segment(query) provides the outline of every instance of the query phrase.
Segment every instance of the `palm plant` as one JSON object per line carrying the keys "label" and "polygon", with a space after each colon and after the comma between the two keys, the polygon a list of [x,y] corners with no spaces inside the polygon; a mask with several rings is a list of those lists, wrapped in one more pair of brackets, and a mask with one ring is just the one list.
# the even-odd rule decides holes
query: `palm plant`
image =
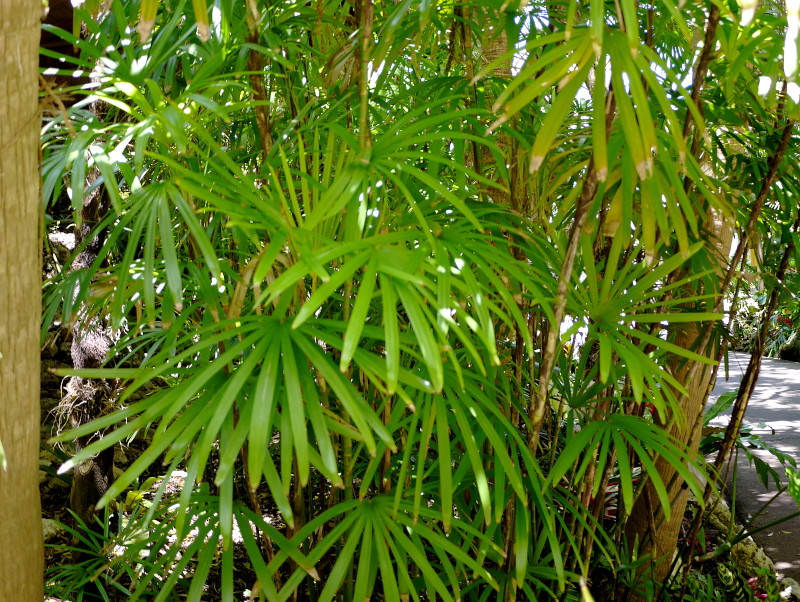
{"label": "palm plant", "polygon": [[[728,252],[714,243],[761,211],[752,180],[729,177],[719,164],[730,131],[767,131],[767,148],[740,154],[770,158],[769,194],[788,144],[774,139],[794,105],[785,95],[764,101],[755,94],[732,100],[731,85],[753,87],[759,73],[775,73],[774,31],[786,18],[763,12],[745,29],[732,8],[618,3],[398,2],[193,3],[197,34],[182,2],[116,2],[100,22],[88,18],[85,39],[59,33],[82,49],[76,65],[95,73],[89,97],[45,126],[43,171],[45,198],[56,198],[66,177],[74,209],[81,208],[86,170],[96,169],[114,208],[96,228],[105,235],[93,265],[47,282],[45,322],[75,319],[82,305],[123,333],[108,367],[79,374],[125,382],[115,411],[60,437],[65,440],[114,426],[64,466],[64,470],[120,441],[142,437],[149,447],[108,489],[100,505],[119,496],[156,461],[187,474],[177,501],[160,489],[148,509],[130,519],[154,538],[121,542],[123,558],[151,557],[151,571],[129,585],[135,596],[170,597],[188,569],[195,574],[187,594],[195,600],[217,562],[223,599],[234,599],[235,546],[244,548],[256,579],[250,591],[271,599],[464,599],[581,595],[602,567],[620,568],[626,548],[651,557],[656,579],[664,579],[662,555],[678,536],[663,527],[683,515],[681,483],[703,495],[688,466],[698,467],[696,427],[717,355]],[[709,55],[717,36],[735,50],[747,35],[765,42],[747,46],[757,59]],[[693,29],[710,37],[694,61]],[[758,126],[742,126],[740,114],[758,107]],[[84,108],[94,98],[109,108],[100,118]],[[784,190],[780,200],[796,213],[795,198]],[[712,111],[707,99],[727,104],[727,111]],[[582,346],[568,344],[579,331],[586,334]],[[140,10],[145,26],[132,31]]]}

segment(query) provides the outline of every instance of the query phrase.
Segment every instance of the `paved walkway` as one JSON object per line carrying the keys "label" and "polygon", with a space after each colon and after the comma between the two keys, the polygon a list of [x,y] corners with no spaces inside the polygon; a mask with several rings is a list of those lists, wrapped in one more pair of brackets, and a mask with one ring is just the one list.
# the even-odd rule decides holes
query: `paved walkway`
{"label": "paved walkway", "polygon": [[[759,379],[745,415],[745,423],[753,426],[754,432],[760,434],[766,443],[795,458],[800,466],[800,363],[763,358]],[[789,577],[800,581],[800,518],[796,518],[756,534],[754,538],[773,560],[781,577]],[[761,484],[754,468],[749,466],[744,453],[739,451],[735,512],[738,523],[744,524],[773,496],[776,489],[774,483],[768,491]],[[716,386],[709,401],[711,404],[723,392],[736,390],[749,360],[747,354],[731,353],[729,361],[729,379],[725,380],[724,365],[720,367]],[[754,525],[763,525],[798,511],[798,505],[787,492],[780,496],[754,521]],[[750,450],[769,464],[786,480],[784,468],[770,453],[759,450]],[[726,426],[730,416],[730,411],[712,420],[712,426]]]}

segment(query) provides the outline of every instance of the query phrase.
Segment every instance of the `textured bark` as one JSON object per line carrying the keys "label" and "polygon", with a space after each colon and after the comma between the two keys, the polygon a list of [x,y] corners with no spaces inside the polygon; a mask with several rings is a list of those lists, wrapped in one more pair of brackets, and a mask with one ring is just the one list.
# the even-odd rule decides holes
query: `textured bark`
{"label": "textured bark", "polygon": [[[626,527],[630,546],[638,538],[640,555],[649,554],[655,564],[653,578],[661,584],[667,576],[673,557],[688,498],[688,489],[672,464],[659,455],[655,460],[656,471],[665,484],[673,483],[667,489],[671,503],[671,515],[667,520],[660,509],[656,492],[651,483],[646,484],[644,495],[640,496],[634,506]],[[708,387],[713,374],[712,366],[702,365],[700,372],[690,383],[687,378],[692,371],[694,362],[688,360],[674,374],[676,380],[683,383],[688,393],[683,405],[686,419],[682,425],[674,424],[669,433],[696,454],[699,443],[697,424],[702,420],[702,413],[708,396]],[[690,349],[702,330],[696,323],[684,327],[675,340],[676,345]],[[716,357],[715,348],[699,352],[707,357]],[[646,598],[633,595],[629,599],[637,602]]]}
{"label": "textured bark", "polygon": [[[671,465],[660,459],[655,463],[658,473],[664,483],[673,484],[669,490],[672,512],[669,522],[655,515],[656,507],[646,500],[655,499],[650,488],[636,504],[626,527],[626,533],[629,544],[637,540],[642,544],[639,556],[647,553],[656,564],[654,574],[656,581],[663,581],[667,575],[688,496],[682,480]],[[714,311],[721,312],[723,308],[722,300],[732,280],[735,268],[741,260],[746,246],[743,233],[752,232],[772,187],[777,180],[780,165],[787,151],[789,141],[794,130],[794,122],[790,121],[784,124],[780,141],[769,161],[769,168],[751,208],[747,223],[740,232],[740,241],[733,255],[729,255],[732,236],[731,227],[720,218],[710,213],[706,216],[707,229],[720,261],[717,273],[720,283]],[[673,426],[670,432],[694,452],[698,447],[702,415],[709,392],[709,386],[715,374],[714,369],[688,362],[676,376],[677,380],[683,383],[688,393],[682,405],[687,419],[684,433]],[[683,332],[675,343],[707,357],[719,359],[712,324],[695,324],[693,330]],[[645,598],[632,595],[629,602],[639,602]],[[641,570],[646,571],[651,567],[645,564]]]}
{"label": "textured bark", "polygon": [[41,300],[41,280],[38,249],[38,135],[39,125],[37,69],[41,3],[31,0],[6,0],[0,13],[0,355],[0,392],[0,437],[7,456],[7,471],[0,470],[0,601],[42,601],[43,548],[38,476],[40,434],[39,387],[39,327]]}
{"label": "textured bark", "polygon": [[[114,448],[110,447],[82,463],[75,469],[69,501],[70,507],[85,524],[95,527],[95,507],[113,480],[113,464]],[[70,378],[65,387],[66,393],[61,403],[62,410],[68,414],[71,428],[76,428],[100,417],[111,410],[114,393],[112,384],[104,380],[89,380],[75,376]],[[73,367],[77,369],[99,368],[103,366],[115,339],[115,333],[105,325],[102,317],[87,318],[86,308],[81,308],[79,320],[73,325],[73,337],[71,348]],[[92,235],[94,226],[103,218],[110,208],[110,201],[104,187],[86,196],[81,214],[82,222],[76,237],[77,244],[81,244],[90,237],[88,244],[72,263],[70,270],[88,269],[95,260],[104,240],[103,234]],[[103,433],[97,433],[79,438],[73,443],[78,452]],[[87,188],[99,174],[94,167],[87,178]]]}
{"label": "textured bark", "polygon": [[[112,447],[81,463],[74,471],[68,505],[82,521],[95,528],[95,506],[107,490],[113,478],[113,462],[114,448]],[[72,376],[66,383],[59,410],[69,419],[69,427],[76,428],[109,412],[114,394],[113,384],[102,380],[90,380]],[[77,369],[98,368],[104,364],[116,337],[101,317],[88,317],[87,307],[81,307],[76,321],[72,326],[71,354],[73,367]],[[95,227],[107,214],[112,204],[104,186],[85,193],[80,214],[80,225],[75,230],[75,245],[79,246],[86,242],[85,246],[68,267],[70,271],[90,269],[105,241],[103,233],[94,233]],[[46,22],[67,31],[72,29],[73,9],[69,0],[51,0]],[[76,56],[74,48],[56,36],[46,34],[42,39],[42,46],[69,56]],[[54,86],[77,86],[89,82],[89,77],[59,77],[48,83]],[[80,451],[92,441],[100,437],[101,432],[74,440],[76,451]],[[100,175],[95,166],[88,171],[85,187],[87,191]],[[100,120],[104,115],[105,107],[101,101],[95,101],[89,108]],[[39,64],[44,67],[59,62],[44,57]],[[62,99],[68,107],[71,99]]]}
{"label": "textured bark", "polygon": [[[655,460],[655,467],[660,478],[668,486],[667,490],[671,501],[671,513],[668,520],[661,512],[656,491],[649,482],[645,488],[645,495],[639,497],[626,526],[626,533],[631,546],[637,539],[640,545],[640,555],[647,553],[655,563],[653,576],[659,584],[666,579],[671,564],[688,499],[688,489],[672,464],[659,455]],[[709,393],[709,386],[716,372],[715,366],[684,360],[675,362],[672,372],[677,381],[683,383],[688,394],[683,402],[685,421],[671,425],[670,434],[689,449],[692,454],[698,452],[703,413]],[[710,237],[709,241],[718,260],[717,278],[722,282],[728,265],[733,233],[732,225],[719,216],[710,211],[705,218]],[[708,325],[704,323],[673,324],[672,331],[678,331],[674,343],[680,347],[692,350],[711,359],[717,358],[719,341],[712,337],[705,337],[704,332]],[[633,594],[629,599],[633,602],[646,599]]]}
{"label": "textured bark", "polygon": [[[514,209],[518,209],[519,202],[513,198],[509,191],[503,190],[506,185],[513,189],[513,182],[506,183],[501,181],[500,175],[495,168],[495,158],[488,146],[480,145],[480,154],[481,171],[487,171],[490,177],[496,181],[499,187],[491,191],[491,198],[498,204],[510,203]],[[480,57],[482,67],[496,60],[509,51],[507,34],[504,30],[499,32],[489,29],[482,40],[483,46]],[[513,142],[507,133],[500,131],[494,141],[509,165],[515,165],[518,159]],[[511,59],[502,62],[493,68],[492,75],[496,78],[511,81]],[[496,118],[502,114],[502,107],[493,107],[495,100],[495,92],[492,85],[487,85],[484,91],[486,105],[492,107]]]}

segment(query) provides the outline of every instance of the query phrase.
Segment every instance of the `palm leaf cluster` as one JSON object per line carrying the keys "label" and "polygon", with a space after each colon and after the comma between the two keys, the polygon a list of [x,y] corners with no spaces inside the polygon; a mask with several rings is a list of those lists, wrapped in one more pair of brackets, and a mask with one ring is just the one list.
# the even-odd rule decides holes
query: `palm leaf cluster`
{"label": "palm leaf cluster", "polygon": [[[656,464],[665,460],[701,499],[704,492],[688,467],[698,464],[692,441],[674,433],[693,429],[685,367],[716,365],[727,253],[716,250],[721,225],[747,224],[784,125],[798,110],[785,91],[758,96],[759,76],[783,77],[776,45],[783,39],[786,15],[764,9],[745,27],[736,5],[617,2],[269,2],[161,3],[115,0],[101,20],[82,12],[86,35],[59,34],[81,50],[63,69],[91,72],[93,81],[68,114],[49,119],[43,132],[43,198],[53,199],[53,214],[68,187],[73,209],[81,209],[87,172],[95,169],[113,207],[96,229],[104,242],[93,265],[47,281],[45,321],[76,319],[86,307],[124,333],[106,369],[82,372],[87,377],[124,379],[117,411],[66,435],[65,439],[115,426],[66,466],[121,441],[143,438],[149,446],[107,491],[101,506],[130,489],[155,464],[186,472],[186,485],[176,498],[158,491],[151,505],[131,516],[110,569],[149,558],[130,585],[133,594],[168,599],[183,587],[197,600],[213,568],[224,599],[234,599],[235,547],[243,546],[255,577],[250,591],[270,599],[506,599],[589,595],[578,583],[636,577],[629,551],[655,535],[631,531],[627,519],[646,498],[653,521],[670,520],[676,489]],[[773,222],[792,223],[797,210],[794,175],[783,169],[765,214]],[[716,9],[713,57],[700,50]]]}

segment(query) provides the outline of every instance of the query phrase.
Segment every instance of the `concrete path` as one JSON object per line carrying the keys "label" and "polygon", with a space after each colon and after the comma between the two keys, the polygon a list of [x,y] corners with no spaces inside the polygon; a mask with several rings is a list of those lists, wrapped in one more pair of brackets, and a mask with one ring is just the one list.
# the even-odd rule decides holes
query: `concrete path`
{"label": "concrete path", "polygon": [[[763,358],[759,379],[745,415],[745,423],[753,426],[754,432],[760,434],[766,443],[795,458],[800,466],[800,363]],[[756,534],[754,539],[773,560],[780,577],[789,577],[800,581],[800,518],[796,518]],[[744,453],[739,451],[735,511],[737,522],[744,524],[773,496],[776,488],[773,482],[767,491],[760,482],[755,469],[749,465]],[[729,357],[729,379],[725,380],[724,365],[720,367],[716,386],[709,401],[711,405],[723,392],[736,390],[749,360],[748,354],[731,353]],[[763,525],[798,511],[798,505],[787,492],[780,496],[754,521],[754,525]],[[765,451],[750,450],[773,467],[785,482],[785,470],[775,457]],[[712,420],[712,426],[726,426],[730,417],[730,411]]]}

